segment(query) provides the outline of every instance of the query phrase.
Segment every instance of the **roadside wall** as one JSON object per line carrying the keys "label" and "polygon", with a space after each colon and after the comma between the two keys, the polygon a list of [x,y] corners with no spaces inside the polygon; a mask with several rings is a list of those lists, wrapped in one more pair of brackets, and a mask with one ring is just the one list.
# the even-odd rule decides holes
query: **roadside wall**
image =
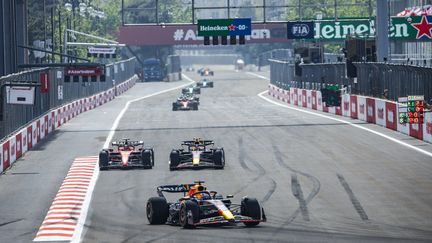
{"label": "roadside wall", "polygon": [[425,112],[424,124],[400,124],[398,118],[398,111],[396,102],[370,97],[346,94],[342,96],[342,102],[341,107],[325,107],[322,103],[321,92],[317,90],[309,90],[297,88],[291,88],[287,90],[279,88],[273,84],[269,84],[268,94],[277,99],[290,104],[301,107],[325,112],[361,120],[369,123],[373,123],[408,135],[426,142],[432,143],[432,112]]}
{"label": "roadside wall", "polygon": [[26,152],[30,150],[40,142],[48,135],[60,127],[65,123],[84,112],[92,110],[112,100],[117,96],[125,92],[129,89],[136,83],[137,77],[133,75],[133,77],[118,85],[117,86],[107,90],[90,96],[72,101],[61,106],[50,110],[38,117],[18,131],[12,134],[0,144],[0,173],[12,166],[14,162],[23,156]]}

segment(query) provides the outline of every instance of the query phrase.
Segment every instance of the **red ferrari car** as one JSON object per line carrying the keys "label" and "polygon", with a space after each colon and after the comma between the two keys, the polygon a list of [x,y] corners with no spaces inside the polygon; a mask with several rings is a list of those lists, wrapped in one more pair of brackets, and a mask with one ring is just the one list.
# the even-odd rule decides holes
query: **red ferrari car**
{"label": "red ferrari car", "polygon": [[107,149],[103,149],[99,154],[99,166],[100,170],[106,170],[112,168],[137,168],[135,167],[151,169],[154,165],[154,153],[153,148],[144,148],[144,141],[132,141],[129,139],[123,139],[112,143],[112,148]]}

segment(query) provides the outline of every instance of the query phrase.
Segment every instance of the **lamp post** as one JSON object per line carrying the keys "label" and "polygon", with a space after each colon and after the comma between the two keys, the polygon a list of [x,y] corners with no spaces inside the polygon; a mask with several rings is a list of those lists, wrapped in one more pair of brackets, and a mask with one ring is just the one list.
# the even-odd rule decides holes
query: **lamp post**
{"label": "lamp post", "polygon": [[[94,7],[91,5],[90,0],[67,0],[64,6],[66,10],[70,13],[72,13],[72,20],[69,19],[69,15],[67,18],[66,30],[64,32],[64,51],[63,49],[64,54],[67,54],[67,44],[69,40],[68,32],[67,29],[68,29],[76,30],[76,22],[75,15],[77,11],[81,17],[85,17],[88,13],[88,16],[92,17],[105,18],[105,13],[102,11],[98,10]],[[69,61],[68,60],[65,56],[65,62]],[[74,37],[74,34],[72,34],[72,37]]]}

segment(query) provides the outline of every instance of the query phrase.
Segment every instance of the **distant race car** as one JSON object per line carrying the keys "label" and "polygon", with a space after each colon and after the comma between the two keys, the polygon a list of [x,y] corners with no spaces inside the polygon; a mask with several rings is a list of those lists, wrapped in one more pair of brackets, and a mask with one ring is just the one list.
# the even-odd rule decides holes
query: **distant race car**
{"label": "distant race car", "polygon": [[195,94],[201,94],[201,90],[200,87],[196,86],[190,86],[182,89],[182,94],[188,94],[186,93]]}
{"label": "distant race car", "polygon": [[196,83],[197,86],[203,88],[209,88],[207,87],[213,88],[213,81],[211,81],[207,79],[204,79]]}
{"label": "distant race car", "polygon": [[208,68],[202,68],[197,71],[199,75],[200,74],[202,76],[214,76],[214,71],[212,71]]}
{"label": "distant race car", "polygon": [[198,110],[199,101],[199,97],[197,97],[192,94],[183,94],[183,95],[179,97],[176,101],[172,103],[172,109],[173,111],[184,110]]}
{"label": "distant race car", "polygon": [[[150,224],[163,224],[178,225],[184,228],[194,228],[198,226],[222,225],[235,225],[241,222],[248,227],[252,227],[257,225],[261,222],[266,222],[266,218],[264,210],[255,198],[243,197],[239,205],[231,202],[232,194],[225,197],[215,191],[207,191],[203,181],[198,181],[193,184],[167,185],[157,187],[158,197],[152,197],[148,199],[146,209],[146,214]],[[174,202],[167,202],[163,192],[172,193],[183,193],[184,196]]]}
{"label": "distant race car", "polygon": [[107,149],[103,149],[99,154],[99,166],[100,170],[106,170],[112,168],[134,168],[138,167],[151,169],[154,165],[154,153],[153,148],[144,148],[144,141],[132,141],[129,139],[123,139],[112,143],[113,148]]}
{"label": "distant race car", "polygon": [[186,66],[185,70],[189,72],[194,71],[194,67],[192,66]]}
{"label": "distant race car", "polygon": [[[225,156],[223,148],[214,148],[214,142],[211,140],[202,140],[198,138],[194,138],[193,140],[189,141],[183,141],[182,146],[187,148],[173,149],[170,154],[170,158],[169,165],[170,170],[188,169],[212,168],[219,169],[223,169],[225,165]],[[210,144],[213,147],[209,148]]]}

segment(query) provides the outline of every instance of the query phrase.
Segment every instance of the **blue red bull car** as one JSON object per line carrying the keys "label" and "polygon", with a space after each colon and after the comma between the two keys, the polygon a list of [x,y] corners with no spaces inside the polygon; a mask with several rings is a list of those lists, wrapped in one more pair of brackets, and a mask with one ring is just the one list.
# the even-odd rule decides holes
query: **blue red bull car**
{"label": "blue red bull car", "polygon": [[[205,186],[203,181],[198,181],[192,184],[169,185],[161,186],[157,188],[158,197],[153,197],[148,200],[146,208],[146,214],[150,224],[161,224],[178,225],[187,228],[194,228],[199,226],[220,225],[234,225],[241,223],[248,227],[252,227],[266,221],[264,210],[255,198],[243,197],[240,203],[236,204],[231,202],[232,194],[225,197],[215,191],[208,191]],[[163,193],[181,193],[184,195],[175,202],[168,202]]]}

